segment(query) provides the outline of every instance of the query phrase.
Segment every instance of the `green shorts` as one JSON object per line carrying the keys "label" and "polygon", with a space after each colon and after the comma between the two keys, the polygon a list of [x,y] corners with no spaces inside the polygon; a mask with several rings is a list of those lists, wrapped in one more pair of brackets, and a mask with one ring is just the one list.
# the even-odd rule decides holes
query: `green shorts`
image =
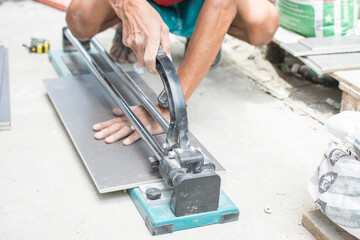
{"label": "green shorts", "polygon": [[158,12],[167,26],[169,27],[169,31],[173,34],[183,36],[190,39],[194,30],[197,18],[204,2],[204,0],[185,0],[168,7],[160,6],[149,0],[149,2]]}

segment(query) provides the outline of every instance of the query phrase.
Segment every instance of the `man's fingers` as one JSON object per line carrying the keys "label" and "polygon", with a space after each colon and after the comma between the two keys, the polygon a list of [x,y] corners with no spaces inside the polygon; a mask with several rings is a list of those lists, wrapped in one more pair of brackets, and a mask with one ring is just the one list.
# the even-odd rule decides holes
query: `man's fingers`
{"label": "man's fingers", "polygon": [[[114,108],[113,111],[114,114],[120,117],[124,116],[124,114],[120,108]],[[132,106],[129,108],[133,111],[136,111],[137,107],[138,106]]]}
{"label": "man's fingers", "polygon": [[122,122],[117,122],[108,127],[103,129],[95,134],[95,138],[98,139],[102,139],[106,138],[111,135],[123,128],[125,124]]}
{"label": "man's fingers", "polygon": [[[112,110],[114,114],[120,115],[122,116],[111,120],[94,125],[94,130],[101,130],[95,134],[95,139],[105,139],[105,143],[113,143],[123,138],[124,138],[123,143],[125,145],[129,145],[141,138],[140,133],[136,132],[132,124],[118,107]],[[130,108],[136,116],[140,118],[146,128],[153,134],[157,134],[163,131],[156,122],[148,113],[143,106],[131,106]]]}
{"label": "man's fingers", "polygon": [[106,138],[105,137],[105,142],[108,143],[113,143],[117,141],[122,138],[126,137],[127,136],[133,132],[132,128],[128,125],[125,125],[119,130],[115,132]]}
{"label": "man's fingers", "polygon": [[155,62],[156,56],[160,42],[158,41],[149,41],[146,46],[145,49],[144,58],[145,64],[147,69],[150,73],[157,74]]}
{"label": "man's fingers", "polygon": [[140,134],[136,131],[134,132],[128,137],[123,141],[123,144],[127,146],[128,145],[132,144],[133,143],[139,139],[140,139]]}
{"label": "man's fingers", "polygon": [[129,47],[130,42],[129,33],[129,26],[126,22],[122,22],[122,40],[123,44],[127,47]]}
{"label": "man's fingers", "polygon": [[142,33],[138,32],[134,32],[133,35],[134,42],[133,45],[134,45],[133,48],[134,51],[138,60],[138,63],[140,67],[145,67],[144,55],[145,47],[145,39]]}
{"label": "man's fingers", "polygon": [[161,34],[161,39],[160,43],[162,47],[166,54],[170,59],[172,62],[171,51],[171,45],[169,37],[169,30],[167,26],[165,25]]}
{"label": "man's fingers", "polygon": [[113,111],[114,114],[120,117],[120,116],[124,116],[124,115],[121,109],[117,108],[114,108]]}
{"label": "man's fingers", "polygon": [[104,122],[98,123],[93,125],[93,130],[98,131],[108,127],[115,123],[120,122],[123,120],[120,118],[114,118],[116,119],[112,119]]}

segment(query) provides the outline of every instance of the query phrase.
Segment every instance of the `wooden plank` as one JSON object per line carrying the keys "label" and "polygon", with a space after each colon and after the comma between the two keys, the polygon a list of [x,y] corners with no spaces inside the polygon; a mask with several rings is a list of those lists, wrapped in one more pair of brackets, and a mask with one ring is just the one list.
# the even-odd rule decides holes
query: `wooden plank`
{"label": "wooden plank", "polygon": [[336,79],[339,83],[339,88],[343,91],[341,103],[341,111],[349,110],[350,111],[360,111],[360,80],[359,78],[360,74],[360,70],[353,70],[349,71],[339,71],[332,73],[328,74],[331,76]]}
{"label": "wooden plank", "polygon": [[357,238],[353,236],[340,227],[334,223],[319,210],[310,211],[303,214],[302,225],[318,240],[356,240]]}
{"label": "wooden plank", "polygon": [[329,75],[333,77],[337,80],[345,84],[358,92],[360,92],[360,69],[356,70],[340,71],[338,71],[334,72]]}
{"label": "wooden plank", "polygon": [[341,103],[341,107],[340,111],[360,111],[360,102],[358,98],[354,98],[352,94],[350,94],[347,92],[343,90],[342,95]]}

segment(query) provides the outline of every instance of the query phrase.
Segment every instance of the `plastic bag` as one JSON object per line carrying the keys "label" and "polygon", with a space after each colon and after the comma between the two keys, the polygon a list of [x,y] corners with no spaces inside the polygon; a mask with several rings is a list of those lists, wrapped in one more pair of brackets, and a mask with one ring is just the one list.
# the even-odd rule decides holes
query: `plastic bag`
{"label": "plastic bag", "polygon": [[281,0],[277,0],[276,4],[279,12],[280,24],[283,27],[308,37],[312,37],[350,35],[355,35],[355,26],[357,18],[357,4],[356,0]]}
{"label": "plastic bag", "polygon": [[335,115],[326,121],[325,125],[326,129],[335,136],[345,143],[351,144],[351,148],[360,156],[360,112],[350,111],[344,111]]}
{"label": "plastic bag", "polygon": [[347,136],[352,134],[356,132],[360,132],[360,112],[350,111],[344,111],[340,113],[333,116],[326,121],[325,126],[326,129],[335,136],[343,141],[344,141]]}
{"label": "plastic bag", "polygon": [[320,206],[322,212],[335,223],[351,234],[360,239],[360,163],[356,156],[343,147],[340,141],[333,141],[325,155],[315,174],[310,180],[308,187],[308,190],[312,198],[318,206]]}
{"label": "plastic bag", "polygon": [[[315,174],[309,181],[308,190],[313,200],[321,209],[323,213],[342,228],[358,238],[360,238],[360,162],[357,156],[360,156],[360,112],[345,111],[330,118],[325,125],[328,131],[338,138],[329,144],[329,148],[325,154]],[[357,155],[352,152],[348,149],[354,150]]]}

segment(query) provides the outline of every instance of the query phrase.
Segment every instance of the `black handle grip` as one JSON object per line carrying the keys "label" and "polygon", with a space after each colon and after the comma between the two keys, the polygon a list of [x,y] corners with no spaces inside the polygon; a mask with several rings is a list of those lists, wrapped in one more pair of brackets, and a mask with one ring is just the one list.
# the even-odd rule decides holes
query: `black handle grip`
{"label": "black handle grip", "polygon": [[169,128],[167,134],[167,140],[169,145],[169,149],[175,148],[188,149],[189,147],[189,139],[188,122],[186,106],[185,100],[181,84],[175,68],[173,64],[164,51],[160,47],[156,57],[156,68],[161,78],[167,95],[168,103],[170,114],[170,123]]}

